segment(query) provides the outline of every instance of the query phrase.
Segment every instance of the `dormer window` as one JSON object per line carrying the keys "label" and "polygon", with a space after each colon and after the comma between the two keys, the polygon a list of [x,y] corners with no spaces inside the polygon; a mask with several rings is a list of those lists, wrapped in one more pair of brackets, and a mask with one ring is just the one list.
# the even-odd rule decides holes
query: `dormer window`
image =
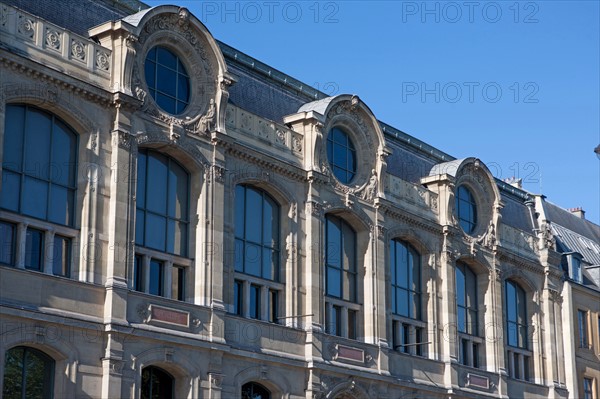
{"label": "dormer window", "polygon": [[569,256],[569,277],[576,282],[581,284],[583,282],[581,266],[581,260],[578,254],[572,254],[570,255]]}
{"label": "dormer window", "polygon": [[185,109],[189,103],[190,87],[190,81],[189,76],[179,57],[165,47],[158,46],[153,48],[148,52],[145,63],[145,75],[147,84],[152,97],[160,108],[169,113],[174,115],[181,114]]}
{"label": "dormer window", "polygon": [[469,189],[464,185],[460,185],[457,190],[456,197],[456,212],[460,227],[468,234],[472,234],[476,228],[477,222],[477,210],[475,198]]}

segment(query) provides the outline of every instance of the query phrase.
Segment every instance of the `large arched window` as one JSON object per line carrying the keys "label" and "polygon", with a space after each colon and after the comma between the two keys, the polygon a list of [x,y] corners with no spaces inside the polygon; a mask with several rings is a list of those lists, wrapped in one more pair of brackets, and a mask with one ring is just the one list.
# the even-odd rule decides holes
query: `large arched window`
{"label": "large arched window", "polygon": [[[2,179],[2,189],[0,193],[0,208],[31,218],[24,237],[16,233],[20,216],[6,216],[12,220],[0,221],[0,240],[2,244],[0,251],[0,263],[15,266],[19,257],[22,263],[16,266],[31,270],[43,271],[57,275],[70,276],[72,239],[77,235],[71,228],[75,220],[75,194],[77,182],[77,134],[57,116],[30,105],[8,104],[6,108],[3,150]],[[47,224],[35,222],[35,218],[59,225],[49,231]],[[53,248],[52,255],[46,258],[44,248]]]}
{"label": "large arched window", "polygon": [[242,399],[270,399],[271,395],[267,389],[261,385],[253,382],[250,382],[242,385],[241,396]]}
{"label": "large arched window", "polygon": [[0,196],[0,208],[71,227],[74,222],[75,192],[76,188],[77,137],[73,130],[57,117],[36,107],[25,105],[7,105],[3,152],[2,189]]}
{"label": "large arched window", "polygon": [[390,242],[391,296],[391,307],[393,315],[393,339],[395,348],[405,353],[410,353],[423,356],[424,346],[420,344],[424,342],[424,325],[420,322],[422,318],[421,309],[421,257],[414,247],[408,243],[395,238]]}
{"label": "large arched window", "polygon": [[279,262],[280,208],[276,201],[263,190],[245,185],[237,185],[235,191],[235,255],[234,266],[236,274],[234,285],[234,313],[247,317],[277,322],[279,315],[279,300],[283,286],[279,283]]}
{"label": "large arched window", "polygon": [[53,398],[54,360],[44,353],[36,349],[23,346],[18,346],[7,351],[5,356],[2,397],[6,399]]}
{"label": "large arched window", "polygon": [[506,330],[507,360],[510,377],[527,380],[529,376],[530,361],[531,353],[528,349],[528,329],[527,316],[526,293],[524,289],[516,282],[511,280],[506,280],[505,285],[506,311]]}
{"label": "large arched window", "polygon": [[149,366],[142,369],[141,390],[140,395],[141,399],[169,399],[174,398],[174,378],[168,373],[162,369],[154,366]]}
{"label": "large arched window", "polygon": [[477,284],[477,276],[470,267],[461,262],[457,262],[455,269],[455,283],[457,314],[457,330],[459,337],[459,359],[462,364],[474,367],[479,367],[479,349],[483,341],[475,337],[478,336],[478,307]]}
{"label": "large arched window", "polygon": [[355,339],[357,335],[357,319],[358,307],[350,305],[357,303],[358,296],[357,291],[357,260],[356,233],[346,221],[334,215],[326,215],[325,255],[326,259],[325,290],[327,296],[326,305],[326,331],[331,334]]}
{"label": "large arched window", "polygon": [[[139,152],[138,156],[136,208],[136,253],[133,277],[133,285],[134,289],[156,295],[169,297],[185,301],[186,271],[191,262],[188,258],[189,226],[189,205],[190,199],[189,184],[190,178],[188,172],[173,158],[151,150],[144,149]],[[157,251],[165,254],[158,254]]]}

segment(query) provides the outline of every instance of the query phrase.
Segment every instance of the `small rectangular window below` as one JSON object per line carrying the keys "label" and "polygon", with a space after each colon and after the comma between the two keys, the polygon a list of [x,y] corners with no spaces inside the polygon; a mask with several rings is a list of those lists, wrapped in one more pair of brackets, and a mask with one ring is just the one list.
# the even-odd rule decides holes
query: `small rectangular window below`
{"label": "small rectangular window below", "polygon": [[278,323],[278,291],[274,290],[269,290],[269,307],[268,311],[269,317],[269,322],[274,323]]}
{"label": "small rectangular window below", "polygon": [[235,280],[234,285],[234,309],[233,313],[240,316],[243,314],[243,300],[242,302],[243,294],[243,283],[240,281]]}
{"label": "small rectangular window below", "polygon": [[260,314],[261,308],[260,303],[261,291],[261,287],[256,285],[251,285],[250,290],[249,317],[255,319],[261,319]]}
{"label": "small rectangular window below", "polygon": [[162,262],[152,259],[150,263],[149,286],[148,293],[153,295],[164,296],[164,266]]}
{"label": "small rectangular window below", "polygon": [[133,289],[137,291],[144,292],[143,281],[143,256],[136,254],[134,263],[133,282]]}
{"label": "small rectangular window below", "polygon": [[410,326],[407,324],[403,324],[401,329],[402,333],[401,343],[402,347],[401,346],[401,351],[405,353],[410,353]]}
{"label": "small rectangular window below", "polygon": [[53,251],[53,274],[66,277],[70,277],[71,251],[71,239],[57,235],[56,234],[54,238]]}
{"label": "small rectangular window below", "polygon": [[172,299],[175,299],[181,301],[185,301],[185,267],[173,265],[172,270],[172,274],[171,295]]}
{"label": "small rectangular window below", "polygon": [[352,339],[356,339],[357,337],[357,312],[354,310],[350,310],[349,308],[348,313],[348,338]]}
{"label": "small rectangular window below", "polygon": [[15,259],[14,260],[15,248],[15,237],[16,229],[14,224],[4,222],[0,222],[0,264],[9,265],[14,265]]}
{"label": "small rectangular window below", "polygon": [[43,260],[44,238],[44,232],[39,230],[28,228],[26,234],[25,266],[26,269],[39,271],[43,271]]}
{"label": "small rectangular window below", "polygon": [[341,328],[341,306],[332,305],[334,306],[326,306],[326,332],[332,335],[341,336],[342,333]]}

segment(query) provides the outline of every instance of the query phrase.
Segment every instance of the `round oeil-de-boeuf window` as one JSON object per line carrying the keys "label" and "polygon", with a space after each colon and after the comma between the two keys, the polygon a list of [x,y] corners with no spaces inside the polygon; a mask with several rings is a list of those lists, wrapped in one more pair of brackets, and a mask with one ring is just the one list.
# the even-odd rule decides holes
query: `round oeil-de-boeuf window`
{"label": "round oeil-de-boeuf window", "polygon": [[151,48],[146,57],[145,64],[145,77],[148,88],[152,97],[158,106],[167,113],[175,115],[182,113],[189,103],[190,91],[190,78],[179,57],[167,48],[159,46]]}

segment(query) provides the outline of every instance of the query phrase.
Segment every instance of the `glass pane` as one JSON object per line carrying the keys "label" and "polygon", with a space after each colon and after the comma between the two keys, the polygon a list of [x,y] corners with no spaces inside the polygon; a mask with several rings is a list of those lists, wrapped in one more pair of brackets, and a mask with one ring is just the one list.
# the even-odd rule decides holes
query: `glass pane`
{"label": "glass pane", "polygon": [[275,270],[274,263],[275,259],[273,257],[273,251],[268,248],[263,248],[262,252],[262,275],[261,277],[266,279],[273,280],[275,276]]}
{"label": "glass pane", "polygon": [[416,292],[421,292],[420,281],[420,257],[412,251],[408,251],[408,260],[410,275],[410,289]]}
{"label": "glass pane", "polygon": [[519,347],[523,348],[527,348],[528,347],[527,328],[527,327],[523,325],[519,325],[519,338],[518,336],[519,343]]}
{"label": "glass pane", "polygon": [[184,111],[187,106],[187,102],[177,101],[176,102],[176,107],[175,114],[180,114]]}
{"label": "glass pane", "polygon": [[420,304],[420,294],[412,293],[410,295],[411,300],[410,317],[413,318],[417,319],[421,319]]}
{"label": "glass pane", "polygon": [[172,274],[171,278],[172,282],[171,289],[171,298],[182,301],[184,300],[185,274],[185,268],[177,266],[172,266]]}
{"label": "glass pane", "polygon": [[138,209],[136,212],[136,224],[135,239],[135,243],[140,245],[144,245],[144,239],[145,219],[145,215],[144,211]]}
{"label": "glass pane", "polygon": [[14,265],[15,232],[16,229],[14,225],[8,223],[0,222],[0,263],[10,265]]}
{"label": "glass pane", "polygon": [[510,321],[517,321],[517,313],[516,294],[515,287],[512,282],[506,281],[506,290],[507,312],[507,319]]}
{"label": "glass pane", "polygon": [[522,324],[527,324],[526,305],[525,293],[523,289],[518,286],[516,288],[517,292],[517,296],[518,316],[518,322]]}
{"label": "glass pane", "polygon": [[169,219],[168,221],[167,242],[167,247],[166,251],[172,253],[179,255],[184,256],[186,255],[187,233],[187,223],[181,222],[177,222],[173,220]]}
{"label": "glass pane", "polygon": [[51,185],[51,193],[49,207],[49,220],[59,224],[70,225],[72,221],[71,216],[73,209],[73,199],[72,190],[67,189],[56,185]]}
{"label": "glass pane", "polygon": [[158,91],[156,94],[156,101],[159,106],[160,107],[165,111],[169,113],[174,114],[176,113],[176,100],[172,97],[167,96],[162,94]]}
{"label": "glass pane", "polygon": [[255,190],[250,188],[246,188],[246,204],[245,215],[246,219],[245,226],[245,234],[246,240],[256,243],[261,243],[262,241],[261,233],[262,219],[262,197],[260,193]]}
{"label": "glass pane", "polygon": [[347,146],[348,138],[347,139],[347,134],[340,129],[338,128],[334,128],[333,130],[332,128],[333,137],[333,141],[338,144],[345,146]]}
{"label": "glass pane", "polygon": [[341,277],[340,270],[332,267],[327,267],[327,295],[335,297],[341,297],[341,283],[340,281]]}
{"label": "glass pane", "polygon": [[20,175],[10,172],[6,170],[3,170],[2,175],[2,189],[0,192],[0,207],[16,212],[20,211],[19,210],[19,197],[21,185],[20,186],[21,177]]}
{"label": "glass pane", "polygon": [[392,240],[390,243],[390,264],[391,280],[391,284],[394,285],[396,284],[396,260],[395,241]]}
{"label": "glass pane", "polygon": [[189,79],[184,75],[179,74],[178,76],[177,89],[177,98],[182,101],[187,103],[189,99]]}
{"label": "glass pane", "polygon": [[148,291],[150,294],[162,296],[163,294],[163,264],[160,262],[153,259],[150,263],[149,289]]}
{"label": "glass pane", "polygon": [[162,251],[166,250],[165,236],[166,224],[166,218],[162,217],[149,213],[147,213],[146,217],[145,246],[156,249]]}
{"label": "glass pane", "polygon": [[235,242],[235,253],[234,258],[235,256],[234,263],[235,271],[242,272],[244,271],[243,266],[244,262],[243,258],[244,254],[244,243],[242,240],[236,239]]}
{"label": "glass pane", "polygon": [[187,220],[188,198],[188,175],[186,171],[174,162],[171,160],[169,171],[169,186],[168,190],[169,200],[169,216],[174,218]]}
{"label": "glass pane", "polygon": [[461,266],[457,265],[455,269],[456,271],[456,295],[457,305],[462,306],[466,306],[465,295],[466,297],[465,284],[465,276]]}
{"label": "glass pane", "polygon": [[75,173],[76,167],[75,163],[76,145],[76,137],[65,125],[60,122],[56,121],[52,135],[52,162],[53,166],[51,174],[51,180],[61,184],[73,187],[75,184]]}
{"label": "glass pane", "polygon": [[466,322],[467,324],[466,317],[466,312],[465,308],[461,307],[457,307],[457,328],[459,332],[461,332],[466,333],[467,331]]}
{"label": "glass pane", "polygon": [[343,269],[348,270],[352,272],[356,271],[355,244],[355,233],[346,222],[341,222],[342,228],[343,252]]}
{"label": "glass pane", "polygon": [[157,62],[162,65],[174,70],[177,70],[177,57],[170,51],[165,48],[161,47],[156,47],[157,55]]}
{"label": "glass pane", "polygon": [[244,272],[259,277],[261,272],[261,247],[246,242],[244,257]]}
{"label": "glass pane", "polygon": [[139,152],[138,156],[137,165],[137,173],[136,206],[139,208],[145,208],[146,188],[147,157],[144,152]]}
{"label": "glass pane", "polygon": [[392,312],[396,314],[398,313],[397,302],[396,295],[397,291],[396,288],[392,287],[391,292],[392,296],[391,300],[392,308]]}
{"label": "glass pane", "polygon": [[356,311],[352,310],[348,310],[348,338],[352,339],[356,339],[357,335],[357,318]]}
{"label": "glass pane", "polygon": [[22,166],[23,144],[23,136],[25,113],[25,106],[8,105],[6,106],[5,125],[3,161],[3,168],[18,171],[20,171]]}
{"label": "glass pane", "polygon": [[469,327],[468,333],[474,335],[478,335],[477,313],[475,310],[474,310],[469,310],[468,313],[468,329]]}
{"label": "glass pane", "polygon": [[397,299],[396,297],[397,303],[398,314],[406,317],[410,317],[409,312],[409,298],[408,291],[405,290],[397,287],[396,291]]}
{"label": "glass pane", "polygon": [[327,264],[332,266],[341,267],[341,232],[337,220],[331,218],[327,218],[327,225],[326,227],[327,231],[326,244]]}
{"label": "glass pane", "polygon": [[397,264],[398,268],[397,273],[397,281],[399,286],[404,288],[408,288],[408,273],[409,275],[408,266],[408,252],[406,246],[403,244],[398,242],[396,248]]}
{"label": "glass pane", "polygon": [[165,215],[167,210],[167,197],[166,193],[167,187],[167,159],[162,155],[154,153],[150,153],[148,156],[148,177],[147,186],[147,209]]}
{"label": "glass pane", "polygon": [[43,265],[44,232],[37,230],[31,229],[27,229],[26,236],[25,263],[25,268],[32,270],[42,271]]}
{"label": "glass pane", "polygon": [[356,153],[353,151],[348,151],[347,154],[347,167],[348,171],[355,171],[356,165]]}
{"label": "glass pane", "polygon": [[155,77],[156,68],[156,64],[153,62],[149,60],[148,59],[145,63],[145,77],[148,87],[153,88],[157,87],[156,86]]}
{"label": "glass pane", "polygon": [[334,145],[333,152],[333,164],[338,167],[345,171],[345,170],[349,169],[347,167],[347,152],[346,154],[347,149],[344,147],[336,145]]}
{"label": "glass pane", "polygon": [[50,148],[50,137],[52,126],[50,117],[45,113],[29,107],[27,114],[25,137],[25,162],[24,171],[29,175],[43,179],[47,179],[48,175]]}
{"label": "glass pane", "polygon": [[3,383],[2,397],[10,399],[14,398],[17,399],[22,399],[23,373],[24,349],[23,347],[16,347],[7,351],[5,357]]}
{"label": "glass pane", "polygon": [[508,345],[513,346],[518,346],[517,333],[517,327],[516,323],[508,321],[507,325],[508,329]]}
{"label": "glass pane", "polygon": [[269,293],[269,321],[273,323],[277,323],[278,321],[278,292],[274,290],[270,290]]}
{"label": "glass pane", "polygon": [[44,357],[40,356],[34,350],[28,349],[25,352],[24,366],[25,368],[25,379],[26,383],[25,390],[25,397],[30,398],[47,398],[52,383],[51,380],[52,368],[48,361]]}
{"label": "glass pane", "polygon": [[135,257],[134,265],[133,282],[133,286],[134,290],[142,292],[144,291],[143,280],[143,257],[137,254]]}
{"label": "glass pane", "polygon": [[278,229],[278,222],[279,216],[278,211],[278,207],[273,201],[266,197],[265,196],[263,204],[263,245],[265,245],[274,248],[278,245],[277,241]]}
{"label": "glass pane", "polygon": [[70,274],[70,252],[71,242],[68,238],[55,235],[54,239],[53,252],[53,274],[68,277]]}
{"label": "glass pane", "polygon": [[343,282],[343,294],[342,299],[354,302],[356,295],[356,278],[355,274],[347,272],[342,272]]}
{"label": "glass pane", "polygon": [[235,236],[239,238],[244,238],[244,212],[245,192],[245,188],[239,184],[235,189],[235,216],[234,220],[235,224]]}
{"label": "glass pane", "polygon": [[255,285],[251,285],[250,290],[250,318],[260,319],[260,287]]}
{"label": "glass pane", "polygon": [[157,90],[172,97],[176,97],[176,74],[174,71],[167,68],[161,65],[157,65]]}
{"label": "glass pane", "polygon": [[48,197],[48,183],[32,178],[26,177],[24,187],[22,202],[22,212],[25,214],[42,219],[46,219],[47,214],[46,209]]}
{"label": "glass pane", "polygon": [[242,290],[242,283],[238,281],[235,281],[234,286],[234,314],[241,315],[243,310],[242,307],[242,297],[243,299]]}

